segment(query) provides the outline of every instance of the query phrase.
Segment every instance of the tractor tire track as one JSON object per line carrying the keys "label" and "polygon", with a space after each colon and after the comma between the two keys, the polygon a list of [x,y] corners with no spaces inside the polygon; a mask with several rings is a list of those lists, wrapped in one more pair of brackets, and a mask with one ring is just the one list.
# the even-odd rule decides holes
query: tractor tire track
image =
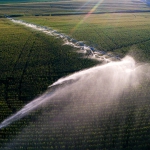
{"label": "tractor tire track", "polygon": [[[31,53],[33,48],[34,42],[33,42],[31,46],[31,35],[34,33],[31,33],[25,42],[22,49],[21,50],[17,60],[14,66],[10,77],[7,77],[6,81],[7,81],[5,86],[5,101],[8,107],[12,112],[16,112],[16,107],[14,101],[19,101],[21,96],[21,86],[23,81],[23,77],[26,69],[27,68],[27,64],[29,60],[30,54]],[[29,50],[29,46],[31,47]],[[23,60],[24,62],[21,61]],[[17,71],[20,70],[19,72]]]}
{"label": "tractor tire track", "polygon": [[19,81],[18,90],[19,91],[18,94],[18,99],[21,100],[21,96],[22,90],[21,90],[24,76],[26,71],[27,67],[31,54],[32,53],[35,42],[36,41],[34,41],[31,47],[27,56],[26,62],[23,69],[22,74]]}
{"label": "tractor tire track", "polygon": [[12,75],[12,77],[18,64],[20,59],[21,59],[23,52],[25,49],[25,48],[29,41],[31,37],[32,33],[31,33],[24,44],[22,49],[21,50],[17,60],[16,61],[14,66],[12,70],[12,74],[11,72]]}
{"label": "tractor tire track", "polygon": [[140,44],[150,41],[150,38],[143,40],[139,42],[136,42],[129,44],[121,46],[116,47],[118,48],[112,49],[112,51],[123,48],[130,47],[134,45]]}

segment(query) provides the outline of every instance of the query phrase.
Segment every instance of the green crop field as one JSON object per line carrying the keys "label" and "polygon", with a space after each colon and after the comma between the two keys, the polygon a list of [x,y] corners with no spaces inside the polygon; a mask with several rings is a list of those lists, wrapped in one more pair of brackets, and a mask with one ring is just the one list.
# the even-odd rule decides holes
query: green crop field
{"label": "green crop field", "polygon": [[[0,29],[2,34],[0,36],[1,40],[0,42],[1,66],[0,73],[1,80],[4,80],[4,85],[7,80],[13,85],[12,89],[16,90],[19,86],[24,86],[29,83],[29,87],[27,87],[29,93],[27,100],[31,99],[31,97],[35,96],[41,92],[43,92],[43,88],[46,89],[48,85],[49,85],[57,79],[62,76],[88,67],[97,63],[90,60],[79,58],[82,55],[75,53],[70,46],[62,46],[62,41],[56,39],[52,37],[44,35],[39,32],[35,32],[34,30],[29,30],[20,25],[16,25],[9,21],[5,19],[1,19],[1,24]],[[35,85],[39,83],[35,80],[40,80],[46,82],[39,85]],[[33,89],[33,93],[37,93],[32,95],[32,91],[31,89],[35,86],[36,90]],[[27,80],[28,76],[30,81],[38,83],[31,83]],[[17,98],[20,95],[16,94],[12,95]],[[12,84],[19,84],[15,85]],[[6,88],[12,88],[8,87]],[[9,82],[8,85],[9,86]]]}
{"label": "green crop field", "polygon": [[39,16],[37,15],[43,16],[69,14],[87,14],[88,12],[95,13],[104,13],[111,12],[109,13],[116,12],[126,12],[130,13],[135,12],[150,12],[149,6],[139,0],[135,1],[131,0],[120,0],[118,3],[118,0],[114,0],[112,4],[112,1],[110,0],[72,0],[64,1],[48,0],[44,0],[39,3],[38,0],[24,0],[24,3],[21,3],[23,1],[20,1],[20,3],[17,3],[14,4],[13,2],[17,2],[15,1],[10,1],[13,3],[11,3],[5,4],[7,3],[1,4],[0,2],[0,15],[1,17],[6,14],[11,16],[26,15],[32,15]]}
{"label": "green crop field", "polygon": [[[150,7],[139,0],[122,0],[118,1],[106,0],[75,0],[65,1],[59,0],[55,1],[49,0],[29,0],[15,1],[9,0],[0,2],[0,88],[1,92],[0,97],[0,122],[12,114],[16,112],[33,99],[43,93],[47,88],[51,84],[62,77],[80,70],[100,64],[96,60],[92,60],[87,58],[82,58],[83,54],[77,53],[75,48],[67,45],[63,45],[63,41],[40,32],[29,28],[22,25],[16,24],[4,17],[9,16],[30,23],[51,28],[67,35],[79,41],[83,41],[88,45],[103,51],[110,52],[123,58],[127,53],[134,57],[137,61],[141,63],[150,61]],[[83,104],[77,103],[79,108],[74,108],[70,114],[69,109],[64,110],[61,117],[65,114],[69,114],[73,118],[77,118],[70,123],[61,119],[56,122],[50,120],[50,127],[47,123],[47,118],[55,118],[68,103],[55,103],[44,108],[45,119],[40,117],[42,110],[35,112],[21,120],[16,122],[9,126],[0,130],[0,150],[6,145],[17,137],[17,141],[21,144],[16,148],[18,150],[25,149],[36,150],[34,149],[44,150],[48,149],[52,150],[56,149],[61,150],[118,150],[124,149],[129,150],[146,150],[150,149],[150,124],[149,120],[150,114],[149,78],[145,78],[143,85],[137,87],[135,91],[132,89],[127,93],[122,94],[119,102],[109,103],[105,102],[97,104],[91,101],[82,108]],[[86,110],[85,114],[89,116],[84,118],[82,115],[84,109]],[[100,105],[104,106],[99,114],[97,110],[100,109]],[[91,109],[97,112],[94,117]],[[17,136],[26,131],[23,137]],[[39,114],[39,116],[37,124],[34,122]],[[37,135],[42,135],[41,141],[37,137]],[[43,125],[41,120],[44,120],[45,126]],[[68,105],[72,108],[74,104]],[[91,107],[88,111],[86,107]],[[12,144],[12,149],[15,149]],[[28,125],[30,128],[26,128]]]}
{"label": "green crop field", "polygon": [[[144,53],[146,58],[149,59],[150,39],[149,34],[150,36],[150,22],[148,18],[150,18],[150,14],[148,13],[111,13],[106,14],[98,14],[74,16],[65,16],[63,17],[59,16],[41,17],[43,16],[35,17],[26,17],[18,18],[24,20],[31,23],[51,27],[74,38],[79,40],[84,41],[89,45],[93,46],[100,50],[108,51],[112,51],[123,56],[133,49],[139,49]],[[139,58],[142,59],[144,58]]]}
{"label": "green crop field", "polygon": [[1,57],[0,62],[0,87],[1,91],[0,112],[0,121],[4,120],[10,114],[15,112],[22,107],[22,106],[47,89],[47,87],[59,78],[66,75],[74,72],[94,65],[96,62],[79,58],[79,54],[75,53],[70,46],[62,46],[62,41],[58,41],[52,37],[47,36],[35,31],[29,30],[20,25],[16,25],[6,19],[1,19],[0,22],[0,56]]}

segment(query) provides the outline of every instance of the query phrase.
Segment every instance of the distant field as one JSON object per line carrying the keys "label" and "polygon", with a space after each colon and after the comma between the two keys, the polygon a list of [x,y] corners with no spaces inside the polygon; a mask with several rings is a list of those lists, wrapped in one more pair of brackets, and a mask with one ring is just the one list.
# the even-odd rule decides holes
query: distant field
{"label": "distant field", "polygon": [[39,2],[47,2],[56,1],[54,2],[61,1],[65,1],[63,0],[1,0],[0,2],[1,4],[12,3],[26,3]]}
{"label": "distant field", "polygon": [[55,2],[53,1],[36,3],[36,1],[32,3],[28,3],[6,4],[0,5],[0,16],[3,17],[5,16],[18,17],[23,20],[40,25],[48,26],[67,34],[78,40],[83,40],[90,45],[102,50],[108,51],[112,51],[120,55],[121,57],[128,53],[132,49],[137,49],[140,51],[144,52],[146,59],[149,59],[149,45],[150,40],[149,36],[150,32],[149,28],[150,22],[149,20],[150,16],[150,7],[140,0],[123,0],[117,1],[105,0],[98,1],[98,0],[91,1],[87,0],[73,0],[67,1],[59,1]]}
{"label": "distant field", "polygon": [[[88,44],[95,47],[100,50],[108,51],[112,51],[117,54],[120,54],[120,56],[123,56],[129,52],[133,49],[142,50],[140,51],[144,53],[144,60],[145,59],[149,59],[150,53],[149,48],[150,50],[150,20],[149,22],[150,14],[148,13],[109,13],[105,14],[100,14],[86,15],[64,16],[43,16],[35,17],[33,16],[29,17],[25,17],[19,18],[28,22],[40,25],[51,27],[63,33],[65,33],[78,40],[84,41]],[[143,58],[139,58],[142,60]]]}
{"label": "distant field", "polygon": [[14,3],[6,4],[0,4],[0,16],[3,16],[4,14],[11,15],[42,15],[53,15],[72,14],[81,14],[90,12],[91,13],[96,13],[115,12],[142,12],[148,12],[150,11],[150,7],[144,3],[140,1],[142,0],[120,0],[118,3],[118,0],[114,0],[112,3],[112,0],[80,0],[58,1],[46,0],[47,2],[41,0],[38,4],[36,0],[30,1],[26,1],[26,3],[18,3],[12,4]]}

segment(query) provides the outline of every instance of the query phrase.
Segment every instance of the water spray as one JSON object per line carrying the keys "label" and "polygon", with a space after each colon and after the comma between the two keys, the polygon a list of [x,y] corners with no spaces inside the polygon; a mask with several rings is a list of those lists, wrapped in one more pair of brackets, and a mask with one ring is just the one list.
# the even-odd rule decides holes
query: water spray
{"label": "water spray", "polygon": [[[127,57],[122,60],[123,61],[116,62],[112,62],[104,65],[98,66],[81,71],[75,73],[66,77],[60,79],[48,87],[48,90],[42,95],[23,107],[22,109],[15,114],[5,120],[0,124],[0,128],[6,127],[8,125],[22,118],[27,115],[31,112],[40,107],[44,104],[49,103],[51,102],[53,98],[61,96],[61,93],[65,97],[69,92],[70,94],[74,93],[78,100],[80,96],[81,100],[83,96],[83,95],[87,93],[87,95],[92,95],[96,98],[94,99],[98,101],[103,101],[105,98],[105,101],[111,101],[111,100],[116,98],[117,99],[122,92],[129,87],[129,85],[133,88],[140,84],[145,77],[145,76],[148,78],[147,74],[149,73],[149,65],[145,66],[145,65],[137,66],[136,67],[136,63],[132,57],[127,56]],[[146,74],[145,70],[146,66],[148,72]],[[91,96],[86,100],[89,101],[91,97]],[[92,94],[93,90],[95,93],[95,95]],[[100,94],[103,98],[99,98]],[[98,90],[102,91],[98,93],[97,89]],[[107,93],[106,95],[103,93]],[[61,97],[60,100],[61,102]]]}
{"label": "water spray", "polygon": [[116,61],[120,60],[120,57],[113,55],[115,54],[106,53],[105,51],[99,50],[94,47],[87,45],[82,41],[78,41],[69,36],[59,32],[51,28],[46,27],[33,24],[25,22],[25,21],[20,20],[16,20],[12,18],[8,17],[8,19],[15,23],[17,23],[33,29],[39,31],[40,31],[48,35],[53,36],[57,38],[62,39],[64,41],[64,45],[69,45],[79,50],[79,52],[83,53],[87,56],[92,59],[95,59],[101,62],[107,63],[113,61],[111,60]]}

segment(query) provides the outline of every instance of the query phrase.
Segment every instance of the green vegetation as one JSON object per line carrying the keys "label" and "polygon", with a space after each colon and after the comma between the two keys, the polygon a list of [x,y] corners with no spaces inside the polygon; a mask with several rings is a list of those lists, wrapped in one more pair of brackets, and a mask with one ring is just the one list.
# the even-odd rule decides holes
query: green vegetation
{"label": "green vegetation", "polygon": [[126,0],[120,0],[118,3],[118,0],[113,0],[113,2],[112,4],[112,0],[75,0],[63,1],[65,0],[59,1],[45,0],[49,2],[44,2],[44,0],[42,0],[39,3],[35,0],[30,0],[29,3],[25,3],[5,4],[0,4],[0,15],[1,17],[5,15],[5,14],[10,15],[25,15],[29,16],[30,15],[37,16],[37,15],[41,16],[46,15],[46,16],[53,15],[58,15],[77,14],[75,15],[82,14],[87,14],[88,12],[93,13],[99,14],[100,13],[125,12],[129,13],[138,12],[150,12],[150,10],[149,6],[139,0],[140,1]]}
{"label": "green vegetation", "polygon": [[[13,113],[20,109],[23,105],[27,103],[42,93],[46,90],[48,86],[61,77],[82,69],[90,67],[98,63],[88,59],[81,59],[82,54],[78,54],[69,46],[62,46],[62,41],[56,39],[52,37],[27,29],[23,26],[17,25],[6,19],[0,19],[0,54],[0,87],[1,91],[0,100],[0,122]],[[8,136],[14,135],[20,128],[21,125],[25,126],[25,124],[20,121],[15,129],[12,127],[0,131],[0,146],[4,141],[2,140],[7,140]],[[14,134],[11,134],[12,131]]]}
{"label": "green vegetation", "polygon": [[6,19],[1,19],[0,22],[0,56],[1,56],[0,63],[0,87],[1,91],[0,112],[1,115],[0,120],[1,121],[12,113],[16,112],[19,109],[25,104],[31,100],[39,94],[40,94],[47,89],[47,86],[51,84],[59,78],[66,75],[85,68],[95,65],[97,63],[87,59],[80,58],[82,54],[78,54],[69,46],[62,46],[62,41],[56,39],[52,37],[27,29],[22,26],[17,25],[12,23]]}
{"label": "green vegetation", "polygon": [[[10,21],[4,18],[5,14],[35,24],[50,27],[68,35],[78,40],[84,41],[89,45],[93,46],[100,50],[110,51],[122,57],[129,53],[141,61],[150,61],[150,12],[150,8],[143,3],[129,0],[123,0],[112,3],[112,0],[104,0],[97,7],[98,1],[89,1],[83,0],[66,2],[62,1],[56,3],[44,0],[40,3],[34,3],[0,4],[0,59],[0,88],[1,92],[0,99],[0,122],[13,113],[20,109],[23,105],[27,103],[47,89],[48,86],[61,77],[82,69],[96,65],[98,62],[87,59],[82,59],[82,54],[77,54],[74,49],[69,46],[62,46],[62,41],[36,31],[27,28],[18,24],[14,24]],[[48,146],[48,149],[82,149],[82,148],[91,150],[95,149],[124,149],[145,150],[149,149],[149,133],[150,129],[149,118],[150,112],[149,105],[149,93],[143,93],[150,87],[148,80],[143,87],[139,87],[139,93],[129,94],[128,98],[123,96],[119,104],[117,102],[107,107],[109,111],[99,116],[95,116],[95,121],[89,123],[87,120],[85,124],[75,124],[77,129],[70,133],[68,124],[63,125],[66,133],[66,137],[61,133],[61,129],[57,131],[50,141],[40,141],[41,147]],[[4,129],[0,130],[0,146],[10,141],[16,135],[20,133],[22,128],[26,126],[32,119],[34,122],[34,114],[27,118],[23,119]],[[53,108],[57,110],[55,113],[51,113],[52,116],[56,115],[64,104],[58,104],[47,109]],[[95,109],[99,107],[95,104],[89,105]],[[147,95],[147,99],[142,99],[142,94]],[[80,141],[81,138],[86,139],[86,141]],[[91,11],[92,14],[84,15]],[[124,117],[121,122],[119,122],[122,116]],[[70,145],[65,145],[67,140]],[[30,2],[25,0],[21,2]],[[35,136],[33,134],[29,139]],[[34,149],[32,146],[28,149]],[[8,0],[7,3],[13,2]],[[38,126],[42,128],[43,125]],[[32,2],[38,1],[33,0]],[[83,115],[79,112],[81,116]]]}
{"label": "green vegetation", "polygon": [[123,57],[126,54],[135,47],[141,50],[142,56],[145,58],[140,58],[140,60],[148,60],[150,55],[149,51],[150,47],[150,36],[149,38],[150,32],[150,20],[149,22],[150,14],[148,13],[109,13],[105,14],[98,14],[74,16],[62,16],[64,17],[58,16],[42,16],[36,17],[32,16],[30,17],[26,17],[18,18],[28,22],[40,25],[44,25],[60,31],[60,32],[65,33],[70,36],[74,38],[79,40],[84,41],[89,45],[93,46],[100,50],[109,51],[116,53]]}
{"label": "green vegetation", "polygon": [[17,4],[15,3],[26,3],[39,2],[54,2],[65,1],[63,0],[1,0],[0,3],[1,4],[13,3]]}

